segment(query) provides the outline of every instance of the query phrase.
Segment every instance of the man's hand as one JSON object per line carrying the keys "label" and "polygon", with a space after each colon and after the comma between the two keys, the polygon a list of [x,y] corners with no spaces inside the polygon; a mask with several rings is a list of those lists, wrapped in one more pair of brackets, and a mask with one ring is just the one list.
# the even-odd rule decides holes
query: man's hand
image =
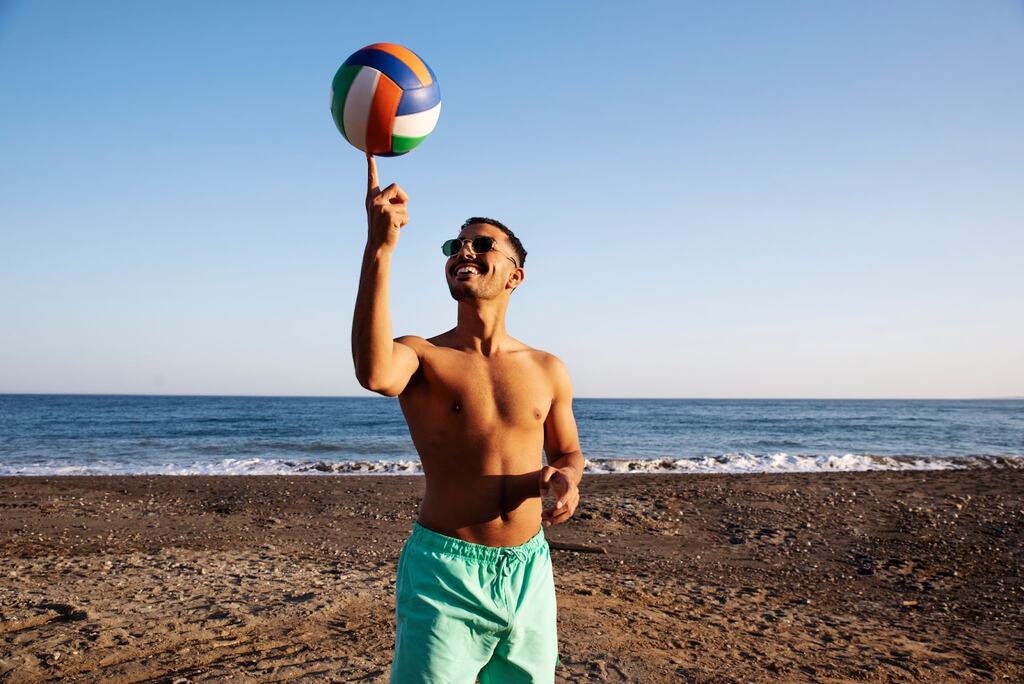
{"label": "man's hand", "polygon": [[384,189],[380,189],[375,160],[372,154],[367,153],[368,173],[368,185],[366,199],[366,205],[368,220],[368,244],[374,247],[382,247],[392,250],[397,246],[400,229],[408,223],[408,196],[397,184],[393,183]]}
{"label": "man's hand", "polygon": [[550,492],[557,497],[554,507],[542,512],[542,525],[546,527],[564,522],[572,516],[579,502],[579,490],[572,477],[566,471],[571,469],[561,469],[546,465],[540,470],[540,491],[542,496]]}

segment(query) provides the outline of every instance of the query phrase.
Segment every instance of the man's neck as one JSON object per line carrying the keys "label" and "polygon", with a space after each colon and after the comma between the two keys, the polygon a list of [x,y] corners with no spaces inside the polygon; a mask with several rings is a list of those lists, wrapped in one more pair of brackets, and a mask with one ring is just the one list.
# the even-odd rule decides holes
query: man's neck
{"label": "man's neck", "polygon": [[458,308],[458,319],[456,328],[452,331],[453,341],[462,351],[475,352],[484,356],[490,356],[501,351],[509,345],[510,339],[505,329],[504,308],[494,304],[484,304],[460,302]]}

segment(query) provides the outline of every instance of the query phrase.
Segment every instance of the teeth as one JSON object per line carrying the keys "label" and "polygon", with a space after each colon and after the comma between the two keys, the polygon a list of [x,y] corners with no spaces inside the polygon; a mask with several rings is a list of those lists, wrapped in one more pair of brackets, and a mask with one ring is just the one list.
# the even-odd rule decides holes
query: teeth
{"label": "teeth", "polygon": [[471,266],[463,266],[456,270],[457,275],[461,275],[467,273],[475,273],[479,274],[479,270],[475,267]]}

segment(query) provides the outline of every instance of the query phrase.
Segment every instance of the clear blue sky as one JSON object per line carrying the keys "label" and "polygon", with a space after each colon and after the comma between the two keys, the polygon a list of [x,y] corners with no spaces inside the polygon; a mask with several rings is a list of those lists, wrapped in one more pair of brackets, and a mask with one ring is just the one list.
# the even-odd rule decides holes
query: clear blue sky
{"label": "clear blue sky", "polygon": [[78,392],[369,395],[353,378],[349,334],[365,230],[365,160],[335,130],[328,111],[329,81],[348,54],[373,41],[401,42],[421,55],[437,74],[443,97],[442,117],[432,136],[408,156],[379,161],[383,182],[399,181],[410,194],[410,216],[393,263],[393,333],[431,336],[454,325],[456,307],[447,290],[439,246],[470,214],[497,216],[519,234],[527,248],[526,281],[510,302],[509,333],[566,361],[578,397],[970,397],[1024,395],[1024,4],[1010,1],[808,2],[602,3],[387,3],[374,7],[338,2],[5,2],[0,5],[0,392]]}

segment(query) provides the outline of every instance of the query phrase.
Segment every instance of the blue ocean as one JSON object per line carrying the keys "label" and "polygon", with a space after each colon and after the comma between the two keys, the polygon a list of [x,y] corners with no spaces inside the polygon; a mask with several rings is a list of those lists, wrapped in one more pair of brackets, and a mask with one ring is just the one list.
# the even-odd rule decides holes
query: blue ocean
{"label": "blue ocean", "polygon": [[[414,474],[421,470],[397,399],[381,397],[306,398],[80,395],[0,395],[0,475],[145,474]],[[595,473],[779,472],[1024,467],[1024,400],[752,400],[574,399],[574,409],[588,471]]]}

